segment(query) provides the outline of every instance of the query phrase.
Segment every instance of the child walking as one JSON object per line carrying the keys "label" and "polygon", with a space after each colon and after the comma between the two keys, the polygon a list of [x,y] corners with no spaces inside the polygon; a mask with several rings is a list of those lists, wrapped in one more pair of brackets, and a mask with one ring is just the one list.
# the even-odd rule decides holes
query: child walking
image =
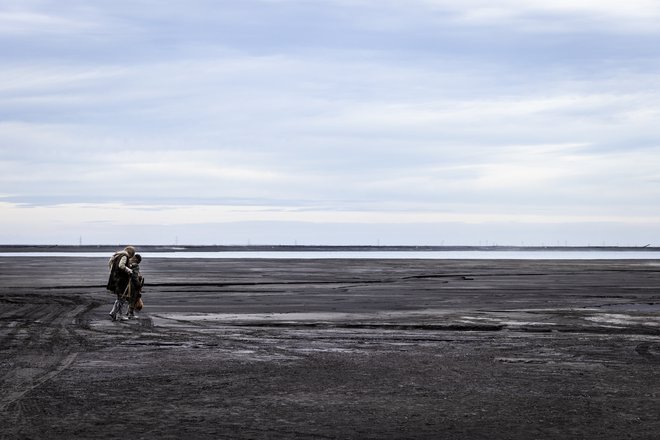
{"label": "child walking", "polygon": [[139,265],[142,259],[140,254],[135,254],[129,261],[128,265],[131,270],[130,281],[128,285],[124,296],[128,304],[128,319],[136,319],[137,317],[135,311],[141,309],[141,293],[144,282],[144,278],[140,273],[140,269]]}

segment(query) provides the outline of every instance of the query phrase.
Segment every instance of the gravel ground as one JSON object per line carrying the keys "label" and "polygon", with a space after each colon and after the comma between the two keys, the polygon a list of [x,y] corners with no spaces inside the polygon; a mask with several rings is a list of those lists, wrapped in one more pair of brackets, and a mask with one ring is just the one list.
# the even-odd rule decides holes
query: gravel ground
{"label": "gravel ground", "polygon": [[392,439],[584,439],[657,439],[660,431],[660,261],[311,260],[181,260],[155,259],[143,262],[145,308],[136,321],[112,322],[107,315],[114,297],[104,290],[107,273],[106,258],[0,258],[0,439],[181,439],[268,439],[273,438]]}

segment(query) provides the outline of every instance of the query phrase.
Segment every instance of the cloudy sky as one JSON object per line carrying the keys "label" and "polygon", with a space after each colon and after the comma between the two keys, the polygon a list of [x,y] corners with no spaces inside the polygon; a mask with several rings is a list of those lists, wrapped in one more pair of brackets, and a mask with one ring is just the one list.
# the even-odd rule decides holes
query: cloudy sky
{"label": "cloudy sky", "polygon": [[138,0],[0,0],[0,243],[105,244],[367,244],[660,245],[660,2],[656,0],[498,0],[176,0],[172,1]]}

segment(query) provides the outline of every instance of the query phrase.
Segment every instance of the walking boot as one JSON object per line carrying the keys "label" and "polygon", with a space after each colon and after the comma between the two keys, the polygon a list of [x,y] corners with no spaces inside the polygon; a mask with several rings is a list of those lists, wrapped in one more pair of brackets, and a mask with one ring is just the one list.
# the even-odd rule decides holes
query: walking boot
{"label": "walking boot", "polygon": [[109,314],[109,317],[110,315],[112,321],[115,321],[117,318],[117,314],[119,306],[119,300],[116,300],[113,305],[113,307]]}

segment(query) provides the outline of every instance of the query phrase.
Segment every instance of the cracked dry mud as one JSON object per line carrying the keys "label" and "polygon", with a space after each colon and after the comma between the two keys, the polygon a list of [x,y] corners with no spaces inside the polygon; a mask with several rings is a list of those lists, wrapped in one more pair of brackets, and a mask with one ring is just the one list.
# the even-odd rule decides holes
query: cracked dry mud
{"label": "cracked dry mud", "polygon": [[133,439],[386,438],[498,438],[517,439],[544,438],[656,439],[660,430],[660,261],[240,260],[184,260],[152,259],[141,264],[147,283],[144,294],[146,307],[137,321],[111,322],[107,316],[113,298],[103,287],[107,278],[105,258],[0,258],[0,439],[129,438]]}

